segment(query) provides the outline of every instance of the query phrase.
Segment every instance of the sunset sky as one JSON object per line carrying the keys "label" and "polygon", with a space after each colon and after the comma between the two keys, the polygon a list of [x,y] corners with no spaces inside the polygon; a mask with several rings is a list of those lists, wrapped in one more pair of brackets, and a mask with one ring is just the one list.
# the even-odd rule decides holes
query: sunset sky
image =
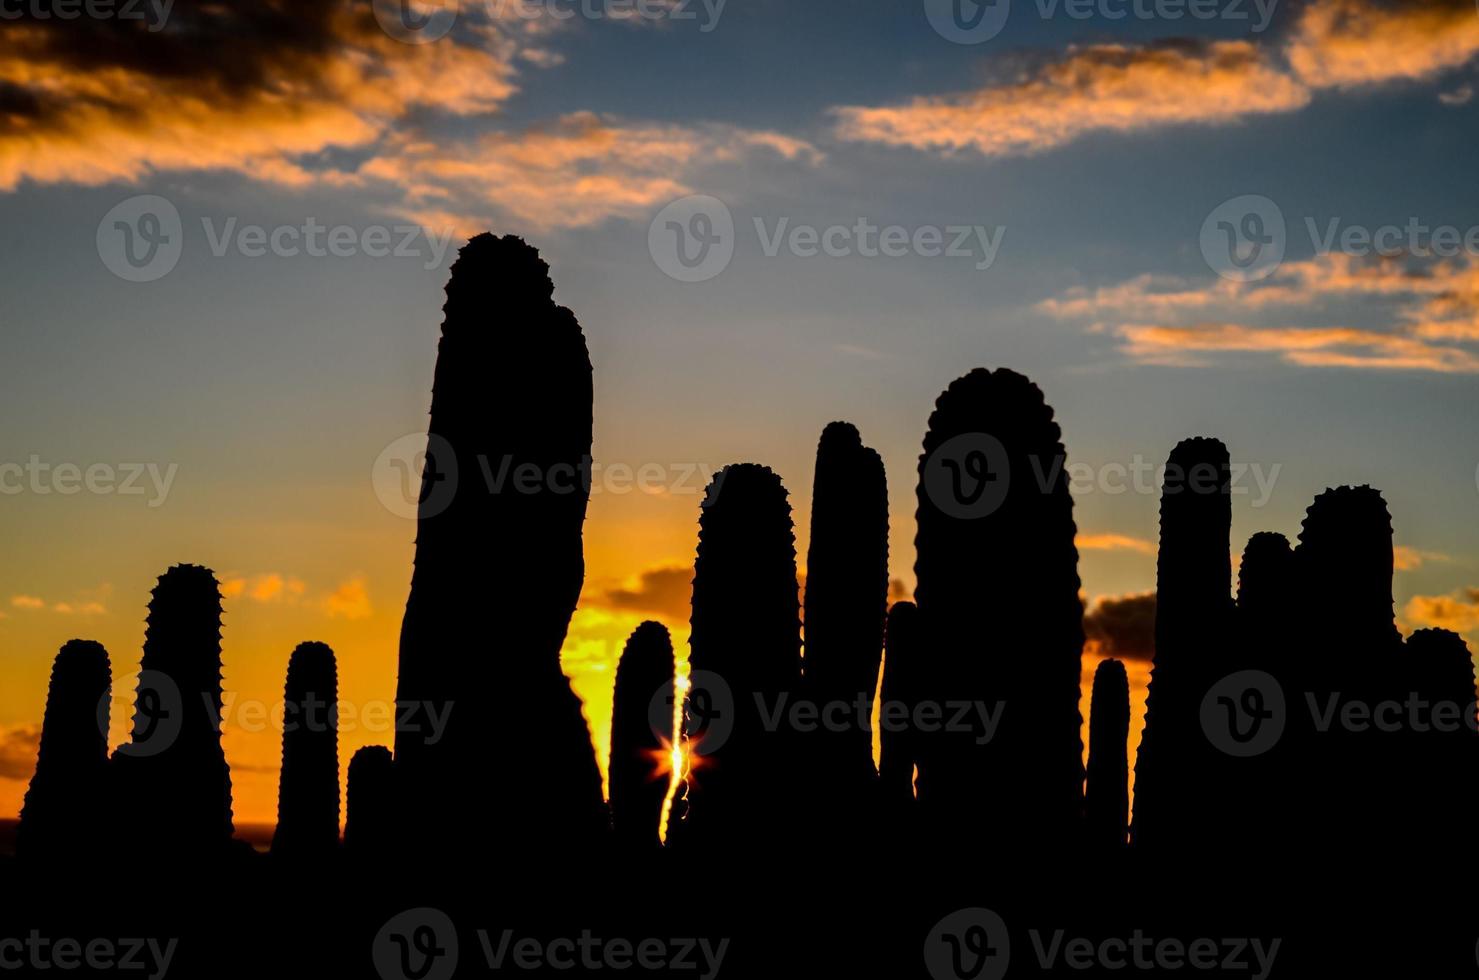
{"label": "sunset sky", "polygon": [[[1384,490],[1397,530],[1396,612],[1404,629],[1445,625],[1479,641],[1479,99],[1479,9],[1463,2],[1280,1],[1212,3],[1247,18],[1104,17],[1132,5],[1109,0],[1084,19],[1070,0],[1014,0],[999,33],[950,38],[948,3],[728,0],[648,0],[643,17],[601,0],[465,0],[445,37],[409,44],[384,30],[367,3],[176,0],[161,31],[129,30],[117,21],[0,20],[7,53],[0,65],[0,464],[151,465],[134,493],[58,492],[60,481],[0,470],[0,816],[17,813],[33,763],[50,662],[65,639],[96,638],[110,650],[115,681],[137,670],[150,587],[170,563],[213,567],[225,589],[226,740],[240,822],[273,821],[281,735],[253,709],[279,703],[288,655],[300,640],[324,640],[338,653],[342,701],[373,716],[394,698],[398,632],[411,572],[414,523],[385,503],[384,450],[425,429],[444,283],[460,240],[481,229],[524,235],[549,261],[558,299],[581,319],[595,365],[597,479],[586,528],[587,582],[564,655],[604,759],[615,657],[641,618],[662,619],[686,650],[687,592],[705,476],[733,461],[765,462],[790,489],[804,563],[815,442],[827,421],[851,420],[886,461],[892,501],[891,575],[912,591],[914,466],[935,395],[972,366],[1010,366],[1036,380],[1057,412],[1075,478],[1083,589],[1090,602],[1154,590],[1157,487],[1119,474],[1160,463],[1179,438],[1215,434],[1245,468],[1235,484],[1233,550],[1258,529],[1296,535],[1306,505],[1326,485],[1369,483]],[[733,217],[732,260],[709,279],[679,282],[648,243],[659,211],[690,194],[717,197]],[[968,254],[830,255],[786,243],[767,255],[778,227],[853,228],[984,230]],[[164,197],[181,220],[178,264],[150,282],[115,275],[112,214],[138,194]],[[235,236],[246,226],[299,229],[352,228],[352,255],[263,254]],[[1222,226],[1264,233],[1282,216],[1282,262],[1251,281],[1214,254]],[[368,229],[422,226],[407,255],[367,255]],[[394,738],[386,725],[345,719],[340,754]],[[115,699],[115,741],[123,736],[127,702]],[[648,467],[645,491],[621,475]]]}

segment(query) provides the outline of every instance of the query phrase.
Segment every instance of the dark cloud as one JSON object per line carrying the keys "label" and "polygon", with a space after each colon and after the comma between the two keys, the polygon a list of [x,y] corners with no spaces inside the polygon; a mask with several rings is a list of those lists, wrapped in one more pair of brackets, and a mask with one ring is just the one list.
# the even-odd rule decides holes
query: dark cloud
{"label": "dark cloud", "polygon": [[667,567],[647,570],[641,574],[638,586],[633,589],[610,589],[596,599],[597,604],[612,608],[659,614],[684,623],[689,619],[693,572],[690,567]]}
{"label": "dark cloud", "polygon": [[1084,629],[1087,640],[1096,645],[1100,654],[1124,659],[1149,660],[1153,658],[1156,595],[1153,591],[1149,593],[1104,597],[1095,601],[1084,613]]}
{"label": "dark cloud", "polygon": [[20,726],[12,728],[0,730],[0,778],[22,781],[29,781],[36,766],[40,735],[40,726]]}

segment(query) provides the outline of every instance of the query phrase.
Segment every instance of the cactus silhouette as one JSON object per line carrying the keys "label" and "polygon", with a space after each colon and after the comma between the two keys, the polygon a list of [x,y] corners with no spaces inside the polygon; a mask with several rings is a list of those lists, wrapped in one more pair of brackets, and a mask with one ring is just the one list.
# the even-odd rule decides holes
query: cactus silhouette
{"label": "cactus silhouette", "polygon": [[199,565],[176,565],[164,572],[152,593],[130,740],[114,754],[114,770],[125,810],[119,819],[139,847],[158,857],[188,859],[227,847],[233,832],[230,774],[221,744],[222,669],[220,640],[221,599],[214,573]]}
{"label": "cactus silhouette", "polygon": [[110,703],[111,671],[107,653],[99,643],[85,640],[72,640],[63,645],[53,664],[39,747],[37,764],[22,806],[16,846],[20,857],[59,861],[96,857],[108,829],[101,815],[107,803],[107,731]]}
{"label": "cactus silhouette", "polygon": [[[1304,616],[1297,638],[1313,716],[1354,702],[1372,706],[1384,701],[1404,702],[1408,693],[1400,639],[1393,617],[1394,548],[1391,518],[1380,492],[1368,486],[1341,486],[1319,494],[1307,510],[1295,552],[1296,573],[1305,590],[1301,603],[1320,612],[1319,618]],[[1310,733],[1308,755],[1300,761],[1307,772],[1302,808],[1304,842],[1313,857],[1335,864],[1352,848],[1368,847],[1374,838],[1387,834],[1405,805],[1387,790],[1402,778],[1403,734],[1336,723]]]}
{"label": "cactus silhouette", "polygon": [[[434,384],[411,588],[402,629],[397,697],[399,713],[422,722],[398,727],[395,749],[397,782],[418,840],[434,847],[481,846],[505,848],[514,859],[537,854],[541,844],[576,850],[599,845],[609,827],[595,753],[581,707],[560,667],[560,650],[583,583],[582,528],[588,502],[592,420],[592,372],[583,334],[572,312],[553,303],[547,264],[521,238],[480,234],[464,245],[451,269]],[[447,713],[443,732],[425,723],[428,708]]]}
{"label": "cactus silhouette", "polygon": [[1091,851],[1101,854],[1112,854],[1122,849],[1127,842],[1128,824],[1128,772],[1127,749],[1130,715],[1128,678],[1122,661],[1110,659],[1100,663],[1095,671],[1091,697],[1089,758],[1086,773],[1085,809],[1086,839]]}
{"label": "cactus silhouette", "polygon": [[[939,841],[976,847],[1004,839],[1023,846],[1014,856],[1028,860],[1073,846],[1081,826],[1083,770],[1078,703],[1083,634],[1074,522],[1059,428],[1038,387],[1009,369],[977,369],[953,382],[935,403],[919,463],[916,600],[931,654],[923,694],[956,722],[925,738],[918,783],[919,812]],[[996,712],[994,734],[979,710]],[[944,703],[975,708],[962,716]]]}
{"label": "cactus silhouette", "polygon": [[[817,844],[831,841],[844,849],[852,846],[843,838],[873,836],[865,820],[876,812],[877,775],[873,761],[871,717],[883,646],[888,586],[888,502],[884,466],[878,454],[864,446],[855,426],[836,421],[824,428],[818,447],[813,493],[804,608],[804,689],[824,718],[845,719],[840,730],[823,724],[807,738],[811,786],[830,831]],[[845,712],[825,707],[838,704],[847,705]]]}
{"label": "cactus silhouette", "polygon": [[898,832],[906,832],[910,829],[914,812],[914,793],[915,767],[919,764],[917,738],[912,726],[913,708],[918,699],[919,676],[921,671],[920,627],[918,609],[913,602],[899,601],[889,609],[886,627],[886,650],[880,696],[882,703],[880,729],[879,787],[882,813],[887,826]]}
{"label": "cactus silhouette", "polygon": [[1468,846],[1476,796],[1473,776],[1479,768],[1479,736],[1475,730],[1475,680],[1473,659],[1462,637],[1448,630],[1427,629],[1414,632],[1406,641],[1404,666],[1413,705],[1420,705],[1417,724],[1411,724],[1397,770],[1399,781],[1394,788],[1401,801],[1390,833],[1409,854],[1421,856],[1435,865],[1445,856]]}
{"label": "cactus silhouette", "polygon": [[273,855],[303,859],[323,859],[335,853],[339,834],[339,779],[337,733],[337,671],[334,653],[327,645],[315,642],[300,643],[290,657],[286,678],[282,764],[279,786],[278,820],[271,848]]}
{"label": "cactus silhouette", "polygon": [[357,860],[375,860],[390,853],[398,835],[403,830],[396,820],[398,795],[395,791],[393,762],[390,750],[383,746],[374,745],[359,748],[349,762],[344,840],[346,851]]}
{"label": "cactus silhouette", "polygon": [[1230,539],[1231,520],[1230,465],[1227,448],[1217,439],[1196,438],[1179,442],[1168,458],[1161,497],[1154,658],[1147,702],[1145,727],[1136,763],[1136,799],[1133,823],[1134,843],[1143,850],[1172,855],[1205,843],[1196,837],[1217,806],[1219,777],[1224,761],[1202,729],[1201,707],[1208,690],[1229,671],[1228,647],[1232,618]]}
{"label": "cactus silhouette", "polygon": [[658,847],[662,809],[670,784],[670,767],[666,762],[674,744],[673,701],[675,694],[674,654],[668,630],[659,623],[648,621],[641,623],[629,637],[618,664],[613,693],[613,706],[608,773],[613,834],[618,844],[631,851]]}
{"label": "cactus silhouette", "polygon": [[767,467],[737,463],[721,470],[710,484],[701,513],[691,613],[691,689],[686,707],[685,733],[689,752],[696,757],[688,782],[687,813],[681,839],[685,846],[729,853],[780,848],[791,830],[797,789],[794,742],[783,718],[770,716],[794,697],[800,678],[799,602],[791,509],[781,479]]}

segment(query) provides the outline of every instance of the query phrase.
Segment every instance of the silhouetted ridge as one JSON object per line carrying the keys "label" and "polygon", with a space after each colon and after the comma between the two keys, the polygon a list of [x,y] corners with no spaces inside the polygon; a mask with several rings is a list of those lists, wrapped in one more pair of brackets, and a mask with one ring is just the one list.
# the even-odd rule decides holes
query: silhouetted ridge
{"label": "silhouetted ridge", "polygon": [[1128,830],[1128,738],[1130,715],[1128,678],[1123,663],[1113,659],[1100,662],[1095,672],[1091,697],[1090,736],[1085,795],[1086,837],[1090,848],[1097,853],[1114,853],[1125,846]]}
{"label": "silhouetted ridge", "polygon": [[233,833],[230,774],[221,744],[221,599],[215,576],[208,568],[178,564],[164,573],[153,590],[136,697],[132,739],[115,753],[114,763],[125,811],[120,819],[138,846],[160,855],[188,859],[226,847]]}
{"label": "silhouetted ridge", "polygon": [[339,776],[337,746],[337,671],[334,653],[325,643],[307,642],[299,645],[290,656],[285,686],[283,746],[279,788],[278,820],[272,844],[273,855],[320,860],[333,854],[339,839]]}
{"label": "silhouetted ridge", "polygon": [[1201,706],[1206,693],[1229,671],[1232,617],[1230,537],[1231,509],[1229,452],[1217,439],[1195,438],[1179,442],[1168,458],[1161,494],[1154,660],[1148,694],[1145,727],[1136,761],[1136,799],[1133,828],[1136,846],[1165,855],[1181,854],[1199,846],[1198,835],[1220,836],[1207,824],[1219,814],[1219,780],[1226,759],[1214,748],[1202,728]]}
{"label": "silhouetted ridge", "polygon": [[375,861],[390,852],[398,835],[404,831],[397,818],[398,810],[391,750],[383,746],[373,745],[360,748],[354,753],[348,766],[346,812],[344,835],[345,849],[357,860]]}
{"label": "silhouetted ridge", "polygon": [[675,740],[672,712],[657,718],[651,710],[656,703],[672,707],[675,689],[674,655],[668,630],[657,622],[645,621],[636,628],[627,641],[617,668],[614,686],[608,777],[612,826],[617,843],[631,851],[660,847],[659,832],[663,805],[670,783],[671,766],[667,760]]}
{"label": "silhouetted ridge", "polygon": [[846,719],[841,731],[822,726],[807,736],[810,791],[818,802],[813,812],[827,829],[816,845],[849,849],[848,836],[871,840],[875,831],[867,823],[876,812],[876,773],[872,752],[871,717],[883,646],[888,586],[888,498],[883,462],[876,452],[864,446],[856,427],[844,422],[833,422],[824,429],[819,442],[814,479],[804,610],[804,689],[819,709],[838,703],[848,706],[844,713],[828,709],[831,717]]}
{"label": "silhouetted ridge", "polygon": [[[788,708],[800,681],[799,603],[791,510],[781,479],[767,467],[737,463],[721,470],[710,485],[701,514],[692,599],[690,657],[694,689],[689,695],[685,735],[700,758],[688,780],[688,809],[681,840],[709,850],[767,850],[778,847],[793,829],[796,803],[795,743],[782,719],[767,727],[764,715]],[[721,743],[716,736],[726,711],[732,711],[732,727]],[[709,683],[716,676],[729,691],[733,709]]]}
{"label": "silhouetted ridge", "polygon": [[1038,387],[1011,370],[976,370],[953,382],[935,403],[919,464],[916,599],[925,630],[930,669],[920,694],[929,699],[986,708],[999,720],[993,736],[976,709],[960,718],[964,723],[927,737],[917,786],[921,817],[948,832],[937,837],[943,843],[981,845],[1004,840],[1063,854],[1077,838],[1081,818],[1083,774],[1078,703],[1083,632],[1074,524],[1060,431]]}
{"label": "silhouetted ridge", "polygon": [[914,770],[919,761],[919,736],[911,722],[914,706],[918,700],[922,669],[921,626],[917,607],[913,602],[899,601],[889,609],[886,627],[886,649],[880,695],[884,708],[895,719],[892,724],[886,717],[880,719],[879,787],[883,814],[888,826],[897,833],[909,833],[914,815]]}
{"label": "silhouetted ridge", "polygon": [[63,645],[53,663],[36,766],[20,814],[17,850],[22,857],[64,862],[98,855],[111,828],[106,826],[107,782],[107,730],[110,706],[111,670],[106,650],[94,641],[74,639]]}
{"label": "silhouetted ridge", "polygon": [[[415,566],[401,638],[398,710],[413,722],[397,730],[395,752],[399,788],[414,828],[410,836],[440,850],[482,842],[520,860],[532,859],[542,845],[577,851],[599,845],[609,828],[595,754],[580,704],[560,666],[560,650],[583,583],[582,528],[588,500],[592,421],[592,372],[583,334],[572,312],[554,303],[546,265],[521,238],[480,234],[465,244],[451,270],[432,398],[429,447],[417,533]],[[443,732],[428,723],[427,706],[446,714]]]}

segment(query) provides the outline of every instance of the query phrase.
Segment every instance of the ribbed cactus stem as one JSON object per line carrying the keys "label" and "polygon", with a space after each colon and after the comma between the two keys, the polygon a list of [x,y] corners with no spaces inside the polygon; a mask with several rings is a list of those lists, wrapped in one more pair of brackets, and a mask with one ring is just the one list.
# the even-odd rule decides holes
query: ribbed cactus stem
{"label": "ribbed cactus stem", "polygon": [[[1083,764],[1078,704],[1083,633],[1073,513],[1060,430],[1038,387],[1013,371],[977,369],[953,382],[935,403],[919,463],[916,599],[931,655],[926,698],[975,707],[969,724],[948,727],[926,739],[930,765],[921,768],[918,785],[921,817],[946,833],[933,836],[953,844],[985,845],[1011,839],[1046,857],[1076,839],[1082,815]],[[993,731],[982,712],[990,712],[996,723]]]}
{"label": "ribbed cactus stem", "polygon": [[886,647],[880,696],[882,702],[879,739],[880,745],[879,777],[881,802],[887,819],[896,829],[906,822],[914,810],[914,771],[919,762],[917,734],[913,731],[912,718],[914,707],[919,697],[918,687],[921,670],[920,627],[918,610],[913,602],[899,601],[889,609],[886,630]]}
{"label": "ribbed cactus stem", "polygon": [[106,649],[92,640],[71,640],[64,644],[53,663],[36,767],[20,815],[16,850],[21,857],[54,860],[97,853],[107,829],[103,811],[107,795],[107,731],[110,704],[111,670]]}
{"label": "ribbed cactus stem", "polygon": [[273,855],[307,859],[322,859],[334,853],[339,837],[339,780],[337,730],[337,670],[334,652],[324,643],[308,642],[300,644],[290,656],[285,685],[284,722],[277,825],[272,844]]}
{"label": "ribbed cactus stem", "polygon": [[406,830],[398,822],[398,797],[394,783],[395,772],[391,752],[386,746],[373,745],[360,748],[353,754],[348,767],[346,811],[344,838],[346,850],[356,858],[372,858],[384,855],[393,847],[399,834]]}
{"label": "ribbed cactus stem", "polygon": [[[804,685],[810,699],[833,717],[847,719],[840,731],[821,726],[809,739],[808,757],[817,799],[856,826],[862,811],[872,811],[876,784],[870,723],[882,652],[888,585],[888,498],[883,462],[876,452],[864,446],[856,427],[844,422],[833,422],[824,429],[818,445],[813,493],[804,608]],[[844,712],[826,706],[839,704],[847,706]]]}
{"label": "ribbed cactus stem", "polygon": [[[792,828],[797,787],[794,745],[783,722],[767,725],[764,716],[794,696],[800,679],[799,603],[791,510],[781,479],[767,467],[738,463],[721,469],[708,489],[701,514],[692,602],[690,662],[695,689],[689,696],[689,745],[701,753],[712,740],[696,738],[695,725],[723,724],[722,712],[730,711],[733,723],[718,750],[700,759],[690,776],[684,841],[709,850],[779,846]],[[714,677],[723,687],[708,687]]]}
{"label": "ribbed cactus stem", "polygon": [[[431,406],[427,463],[417,529],[415,567],[402,630],[397,701],[401,716],[416,719],[396,733],[397,782],[418,840],[430,847],[501,847],[517,860],[546,846],[570,850],[597,846],[609,829],[599,771],[582,708],[561,668],[560,652],[583,582],[582,530],[589,496],[593,382],[584,336],[574,314],[554,302],[547,264],[521,238],[480,234],[466,243],[450,271]],[[428,724],[428,708],[446,715],[442,728]]]}
{"label": "ribbed cactus stem", "polygon": [[1091,850],[1101,854],[1116,852],[1125,845],[1128,831],[1128,738],[1130,715],[1128,676],[1122,662],[1111,659],[1100,663],[1095,671],[1091,697],[1089,754],[1086,775],[1085,809],[1086,817],[1086,836]]}
{"label": "ribbed cactus stem", "polygon": [[611,816],[615,838],[620,845],[631,850],[658,848],[663,804],[670,786],[672,747],[674,743],[673,706],[675,674],[674,653],[667,628],[649,620],[639,625],[628,639],[617,667],[613,693],[613,708],[608,773]]}

